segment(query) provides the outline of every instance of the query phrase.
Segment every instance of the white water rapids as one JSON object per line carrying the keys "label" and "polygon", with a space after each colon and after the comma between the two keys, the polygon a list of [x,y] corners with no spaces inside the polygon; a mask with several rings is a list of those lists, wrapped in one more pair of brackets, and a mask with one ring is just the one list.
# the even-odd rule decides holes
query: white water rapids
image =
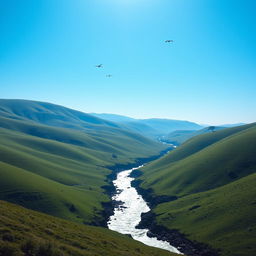
{"label": "white water rapids", "polygon": [[150,209],[147,204],[144,200],[141,195],[138,194],[135,188],[131,187],[131,183],[134,178],[131,178],[130,175],[133,171],[142,167],[143,166],[138,167],[123,171],[117,174],[117,179],[112,182],[116,188],[116,194],[112,198],[112,200],[122,202],[116,206],[114,210],[114,214],[110,218],[108,222],[108,228],[123,234],[127,234],[131,235],[133,239],[137,240],[149,246],[155,247],[167,250],[171,252],[177,253],[181,254],[178,249],[170,245],[168,242],[159,240],[156,238],[147,236],[148,229],[140,229],[134,228],[139,224],[141,220],[141,214],[150,211]]}

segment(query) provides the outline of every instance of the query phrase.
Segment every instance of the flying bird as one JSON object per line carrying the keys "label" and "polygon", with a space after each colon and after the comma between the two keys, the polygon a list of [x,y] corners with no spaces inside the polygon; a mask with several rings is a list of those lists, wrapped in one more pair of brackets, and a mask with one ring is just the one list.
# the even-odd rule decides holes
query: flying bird
{"label": "flying bird", "polygon": [[165,43],[173,43],[175,41],[173,40],[165,40]]}
{"label": "flying bird", "polygon": [[99,65],[94,66],[97,68],[103,68],[103,64],[99,64]]}
{"label": "flying bird", "polygon": [[113,76],[111,74],[107,74],[109,75],[107,75],[105,76],[109,78]]}

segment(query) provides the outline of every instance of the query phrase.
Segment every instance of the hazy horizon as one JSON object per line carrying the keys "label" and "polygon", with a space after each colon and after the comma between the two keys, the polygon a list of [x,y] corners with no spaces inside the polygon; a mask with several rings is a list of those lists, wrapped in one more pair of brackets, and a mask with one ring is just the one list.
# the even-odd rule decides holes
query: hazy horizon
{"label": "hazy horizon", "polygon": [[[0,43],[0,80],[1,98],[34,100],[48,102],[64,106],[88,113],[111,113],[137,118],[162,118],[191,121],[196,123],[213,125],[239,123],[251,123],[256,121],[255,115],[256,103],[256,18],[254,12],[256,5],[255,1],[210,0],[206,1],[196,0],[187,1],[175,0],[96,0],[69,0],[65,1],[37,0],[12,1],[1,0],[0,30],[2,39]],[[165,40],[175,40],[167,44]],[[103,68],[97,66],[103,63]]]}
{"label": "hazy horizon", "polygon": [[[224,123],[201,123],[196,121],[185,119],[179,119],[168,117],[151,116],[145,117],[135,116],[120,114],[115,113],[99,112],[88,112],[83,110],[70,107],[52,102],[40,101],[37,102],[43,102],[61,106],[64,107],[66,107],[74,110],[77,111],[83,112],[87,114],[94,115],[92,114],[107,115],[115,115],[119,116],[126,117],[138,120],[151,119],[163,119],[172,120],[187,121],[196,123],[202,126],[214,125],[217,126],[226,125],[239,124],[243,125],[244,124],[249,124],[249,121],[248,123],[242,122]],[[23,100],[32,101],[34,100],[24,99],[6,99],[2,98],[4,100]],[[102,118],[104,119],[103,116]],[[1,97],[0,99],[1,100]]]}

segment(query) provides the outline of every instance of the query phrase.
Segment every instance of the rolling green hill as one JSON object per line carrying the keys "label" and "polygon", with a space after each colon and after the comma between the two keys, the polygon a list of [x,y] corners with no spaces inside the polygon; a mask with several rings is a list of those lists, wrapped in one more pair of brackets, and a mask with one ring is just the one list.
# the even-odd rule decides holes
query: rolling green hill
{"label": "rolling green hill", "polygon": [[27,100],[7,99],[0,99],[0,116],[3,117],[20,120],[34,121],[34,122],[57,127],[79,129],[92,129],[102,128],[101,125],[104,125],[104,129],[116,127],[120,127],[117,124],[101,119],[85,113],[67,108],[62,106],[44,102],[32,101]]}
{"label": "rolling green hill", "polygon": [[177,200],[171,201],[157,205],[153,210],[156,215],[156,222],[170,229],[177,229],[188,236],[190,239],[209,244],[217,249],[221,249],[221,255],[230,256],[239,255],[239,256],[256,254],[255,238],[256,226],[256,205],[255,201],[256,193],[255,189],[256,157],[256,123],[248,125],[225,129],[218,131],[197,136],[192,138],[164,157],[145,166],[142,170],[143,174],[140,178],[142,182],[140,186],[144,189],[151,189],[153,196],[168,196],[177,197]]}
{"label": "rolling green hill", "polygon": [[153,188],[156,194],[173,194],[181,196],[195,192],[199,192],[214,188],[226,184],[251,173],[255,172],[256,162],[255,154],[256,152],[256,124],[244,126],[239,128],[231,128],[217,132],[196,137],[192,139],[175,150],[165,157],[145,167],[144,172],[145,181],[142,186]]}
{"label": "rolling green hill", "polygon": [[[210,154],[218,154],[217,152],[219,151],[218,147],[222,148],[223,147],[214,144],[218,142],[224,141],[224,139],[232,139],[232,135],[238,135],[240,131],[242,136],[243,131],[247,132],[248,129],[252,128],[252,130],[248,133],[253,134],[256,126],[255,122],[252,124],[237,127],[224,129],[213,133],[209,133],[197,136],[190,139],[167,155],[158,160],[155,161],[149,165],[144,168],[144,176],[148,184],[150,179],[152,178],[152,181],[156,183],[157,176],[167,175],[165,180],[171,179],[171,175],[179,175],[181,176],[185,173],[181,172],[186,169],[186,171],[193,168],[197,168],[197,164],[201,165],[207,162],[212,160]],[[254,149],[254,141],[250,140],[250,136],[244,135],[245,139],[248,140],[249,145]],[[230,148],[230,150],[236,150],[238,152],[242,151],[241,147],[233,149],[232,141],[227,144]],[[174,171],[181,165],[185,165],[184,164],[188,163],[189,167],[181,170],[180,168],[178,172]],[[210,150],[209,154],[207,159],[202,157],[201,158],[201,154],[205,154],[204,149]],[[238,143],[243,143],[244,147],[248,146],[243,142],[243,138],[241,138]],[[243,153],[246,157],[246,152],[253,154],[249,149]],[[219,162],[219,165],[223,165],[217,159],[216,161]],[[215,167],[215,161],[214,165],[210,166],[211,168]],[[211,145],[214,145],[213,149],[210,148]],[[208,175],[208,172],[205,172],[206,176]],[[229,153],[225,152],[227,153],[222,156],[224,156]],[[217,147],[216,151],[214,147]]]}
{"label": "rolling green hill", "polygon": [[127,236],[102,228],[77,224],[30,210],[0,200],[0,255],[5,256],[23,256],[27,255],[34,256],[89,256],[97,255],[116,256],[128,256],[133,255],[137,256],[150,255],[154,256],[175,255],[169,252],[144,245],[135,241]]}
{"label": "rolling green hill", "polygon": [[[102,223],[103,219],[102,212],[102,203],[111,201],[105,193],[102,187],[108,185],[107,176],[112,172],[108,168],[117,164],[124,164],[133,163],[139,158],[147,158],[158,154],[166,147],[140,135],[124,130],[109,122],[78,112],[57,106],[51,104],[26,101],[17,101],[17,107],[14,100],[10,101],[1,100],[0,104],[1,112],[6,114],[0,118],[0,199],[15,203],[56,216],[83,223]],[[65,120],[64,128],[59,127],[59,120]],[[85,121],[79,121],[78,115],[87,121],[85,129]],[[65,127],[75,125],[74,129]]]}

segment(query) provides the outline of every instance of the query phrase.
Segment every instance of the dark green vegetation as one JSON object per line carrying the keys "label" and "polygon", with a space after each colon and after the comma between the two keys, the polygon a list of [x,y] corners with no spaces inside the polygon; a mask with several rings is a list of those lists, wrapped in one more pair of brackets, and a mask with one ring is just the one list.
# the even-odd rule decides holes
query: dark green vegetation
{"label": "dark green vegetation", "polygon": [[137,256],[150,255],[154,256],[175,255],[166,251],[146,246],[141,243],[137,242],[126,236],[102,228],[76,224],[44,214],[25,209],[19,206],[0,201],[0,255],[5,256],[88,256],[104,255],[109,256],[128,256],[133,255]]}
{"label": "dark green vegetation", "polygon": [[109,121],[113,121],[124,127],[129,130],[137,132],[143,134],[143,135],[154,139],[158,139],[168,134],[173,131],[180,130],[197,130],[202,128],[203,127],[193,122],[177,120],[163,119],[154,118],[150,119],[136,119],[124,116],[117,115],[111,114],[97,114],[93,113],[94,116],[102,118]]}
{"label": "dark green vegetation", "polygon": [[153,195],[158,196],[169,196],[178,197],[178,199],[164,203],[158,204],[153,210],[156,215],[156,219],[157,223],[171,229],[177,229],[191,239],[208,244],[217,249],[221,250],[221,255],[230,256],[256,255],[256,177],[256,123],[252,124],[226,129],[197,136],[192,138],[164,157],[148,165],[142,169],[143,173],[140,179],[142,180],[141,187],[145,189],[150,189]]}
{"label": "dark green vegetation", "polygon": [[159,154],[166,147],[140,135],[123,129],[116,124],[83,113],[59,106],[47,103],[19,100],[0,100],[0,199],[19,204],[28,208],[44,212],[56,216],[83,223],[99,223],[103,220],[102,211],[102,202],[107,202],[111,199],[104,193],[102,187],[107,185],[106,176],[112,172],[106,166],[133,163],[138,158],[144,158]]}

